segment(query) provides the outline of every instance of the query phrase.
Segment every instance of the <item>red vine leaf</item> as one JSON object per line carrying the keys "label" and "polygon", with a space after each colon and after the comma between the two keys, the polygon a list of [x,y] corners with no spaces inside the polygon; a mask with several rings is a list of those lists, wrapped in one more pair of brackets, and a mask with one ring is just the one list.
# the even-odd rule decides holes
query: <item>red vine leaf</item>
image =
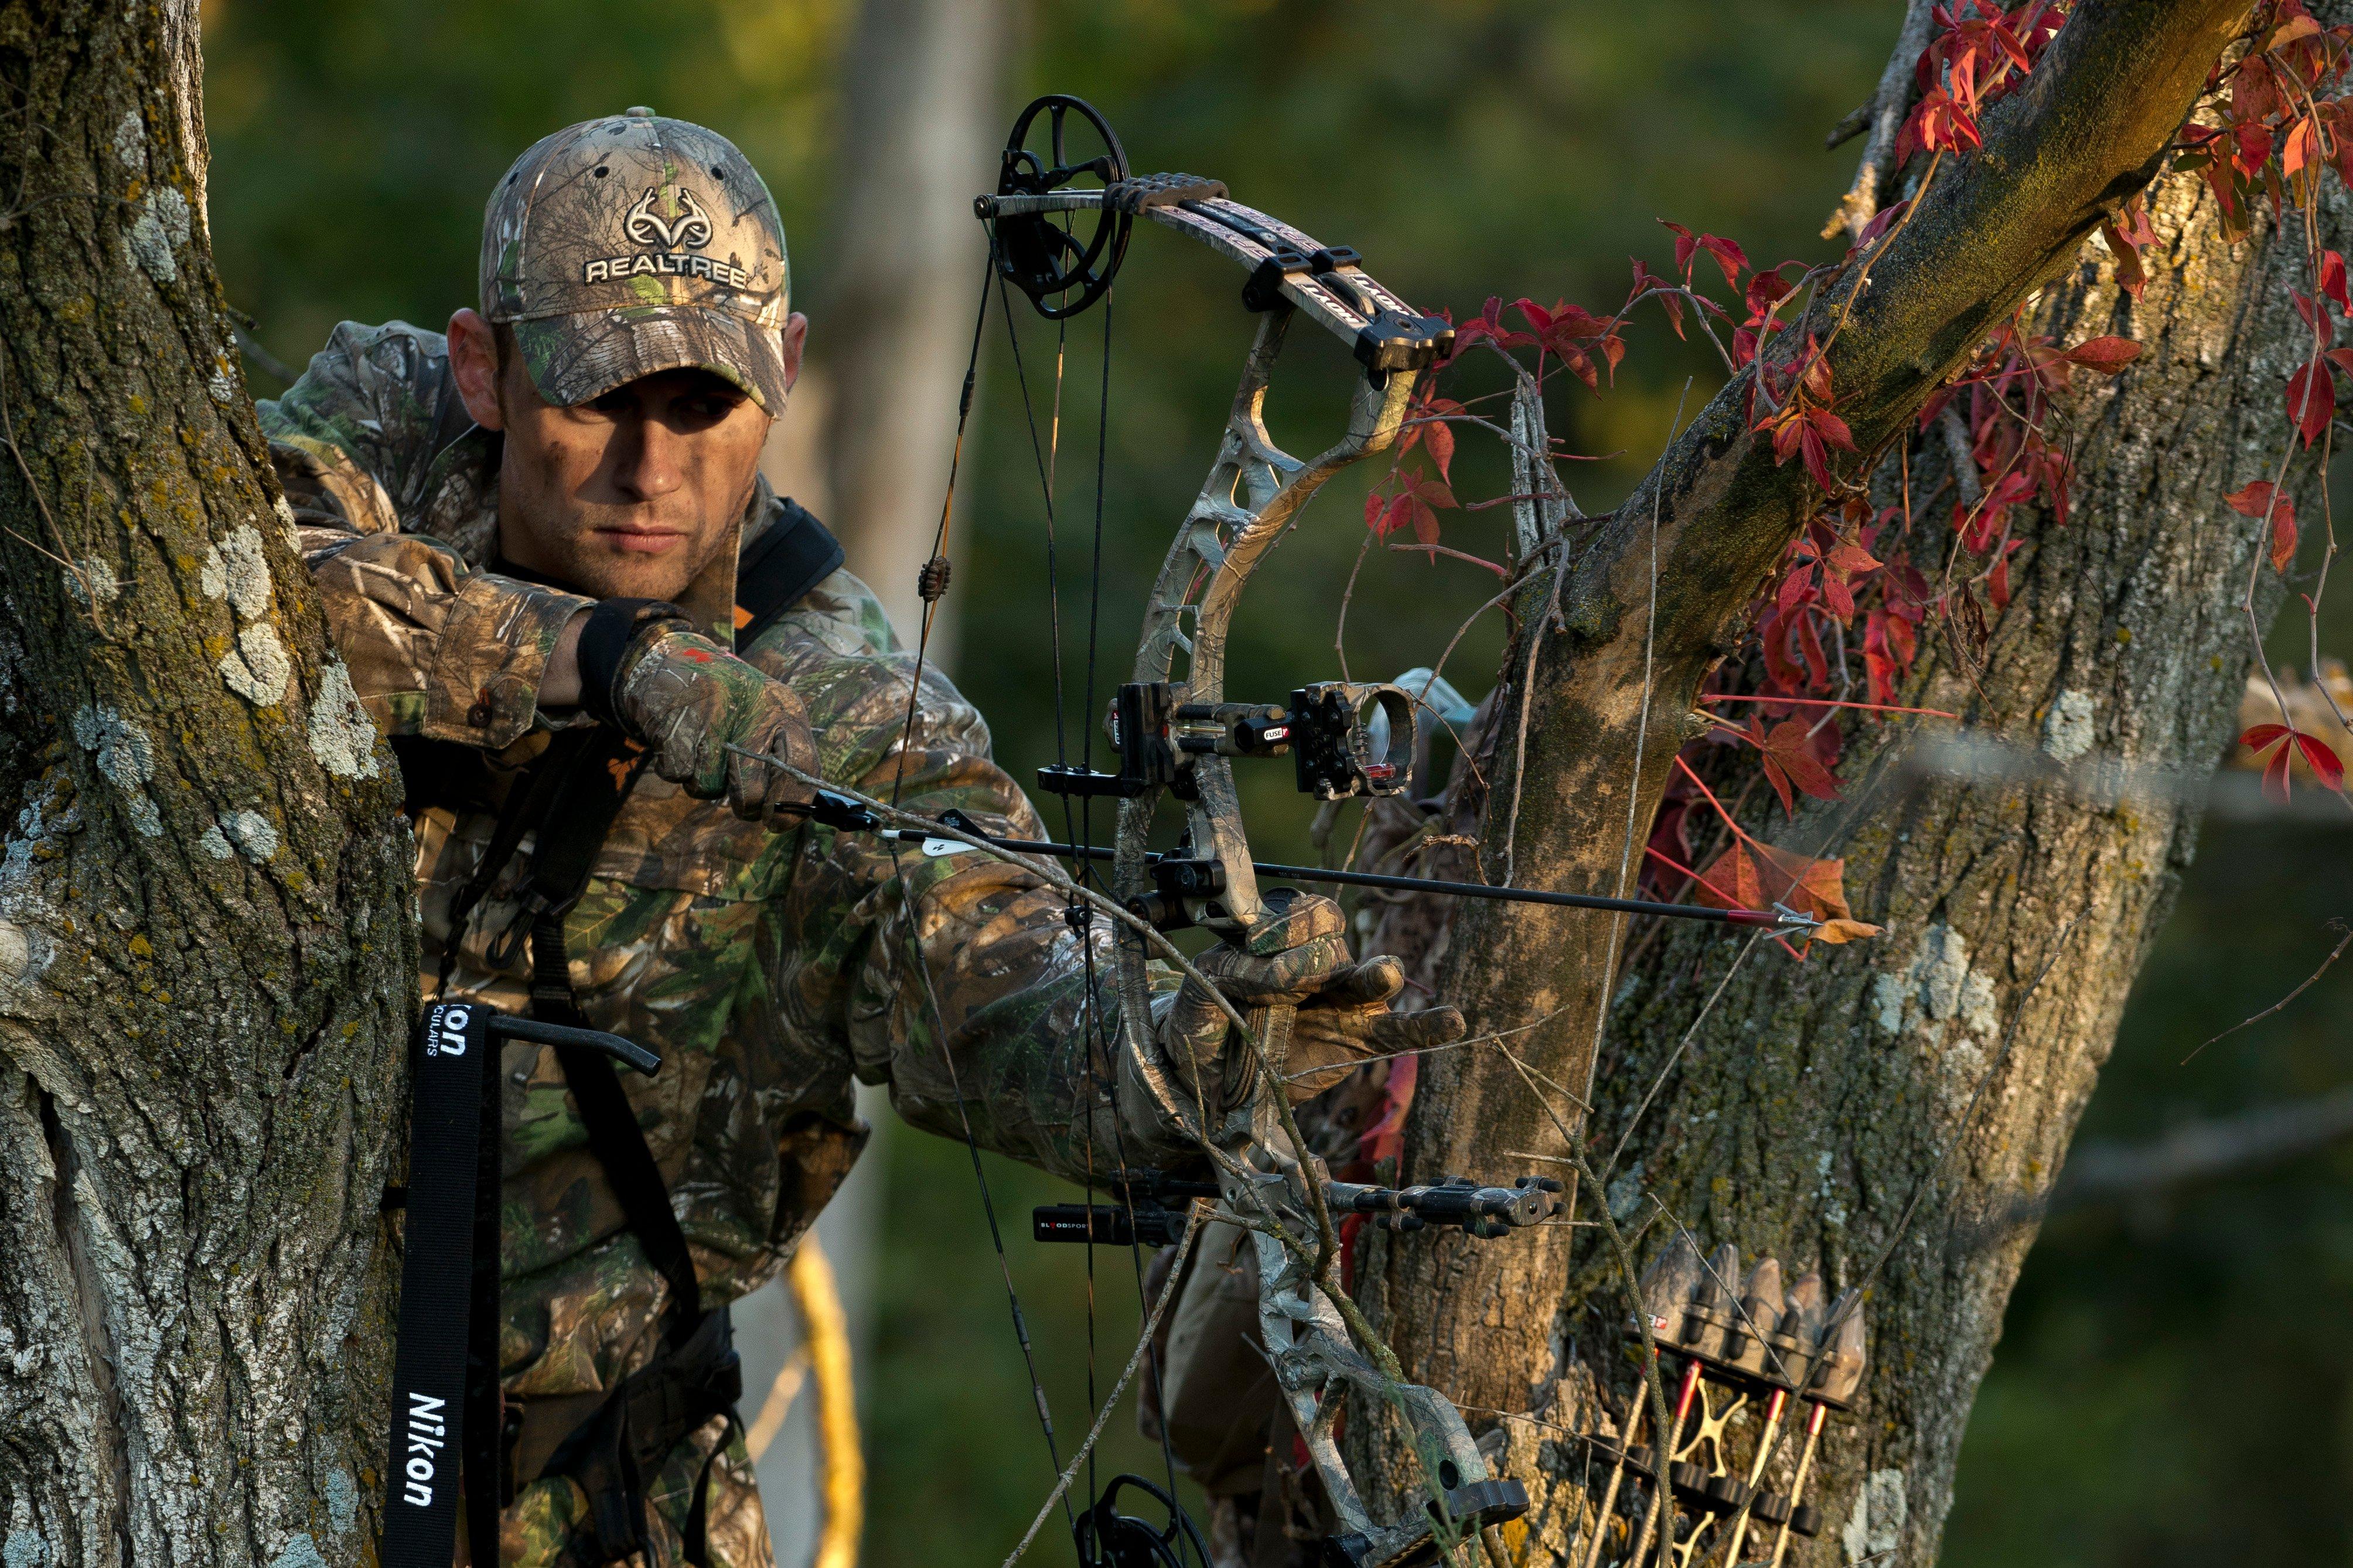
{"label": "red vine leaf", "polygon": [[1806,795],[1827,801],[1839,798],[1835,778],[1814,752],[1809,724],[1799,719],[1784,720],[1767,731],[1760,720],[1752,717],[1742,735],[1759,750],[1766,776],[1780,797],[1786,812],[1794,814],[1794,800],[1789,787],[1792,783]]}
{"label": "red vine leaf", "polygon": [[2106,375],[2115,375],[2141,356],[2144,344],[2130,339],[2111,335],[2091,339],[2059,356],[2065,362]]}
{"label": "red vine leaf", "polygon": [[2225,498],[2227,503],[2245,516],[2269,519],[2271,530],[2270,557],[2275,569],[2284,573],[2295,553],[2298,538],[2298,525],[2292,500],[2283,492],[2276,491],[2272,481],[2257,479]]}
{"label": "red vine leaf", "polygon": [[2325,432],[2335,411],[2336,391],[2333,373],[2326,357],[2316,356],[2291,377],[2286,388],[2286,405],[2289,417],[2307,447]]}
{"label": "red vine leaf", "polygon": [[1701,872],[1695,897],[1716,908],[1767,909],[1776,901],[1811,914],[1825,923],[1814,937],[1834,944],[1879,934],[1881,927],[1853,920],[1842,889],[1843,858],[1812,858],[1752,842],[1737,841]]}
{"label": "red vine leaf", "polygon": [[2278,752],[2264,764],[2263,784],[2264,793],[2278,801],[2285,802],[2290,796],[2289,772],[2292,759],[2299,754],[2324,787],[2342,793],[2344,786],[2344,767],[2334,751],[2318,738],[2284,724],[2272,723],[2253,727],[2242,735],[2240,743],[2258,757],[2276,745]]}

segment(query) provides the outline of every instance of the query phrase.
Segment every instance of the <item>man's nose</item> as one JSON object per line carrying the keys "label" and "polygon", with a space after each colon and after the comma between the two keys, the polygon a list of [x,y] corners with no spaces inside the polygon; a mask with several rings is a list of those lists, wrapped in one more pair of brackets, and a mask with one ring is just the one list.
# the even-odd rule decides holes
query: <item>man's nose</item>
{"label": "man's nose", "polygon": [[651,500],[677,490],[683,482],[683,437],[661,419],[634,418],[616,454],[615,482],[624,493],[636,500]]}

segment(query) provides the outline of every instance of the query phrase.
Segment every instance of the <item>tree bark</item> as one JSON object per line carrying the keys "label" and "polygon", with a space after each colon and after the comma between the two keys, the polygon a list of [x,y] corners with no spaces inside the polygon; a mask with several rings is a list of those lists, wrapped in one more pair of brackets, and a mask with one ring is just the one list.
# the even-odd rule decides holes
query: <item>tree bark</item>
{"label": "tree bark", "polygon": [[[2047,1191],[2195,836],[2194,809],[2172,794],[2114,799],[2029,777],[1970,784],[1907,767],[1903,727],[1856,729],[1835,805],[1805,803],[1794,822],[1751,812],[1750,831],[1799,852],[1847,856],[1849,896],[1887,934],[1795,964],[1761,944],[1726,982],[1743,944],[1684,927],[1658,931],[1620,969],[1624,931],[1607,918],[1469,904],[1437,936],[1440,994],[1464,1006],[1473,1036],[1514,1029],[1512,1050],[1594,1106],[1580,1128],[1597,1166],[1627,1142],[1604,1199],[1654,1256],[1675,1226],[1870,1289],[1871,1371],[1860,1415],[1833,1425],[1815,1489],[1830,1526],[1792,1561],[1932,1560],[1965,1421],[2030,1234],[2017,1202]],[[2248,621],[2240,603],[2263,543],[2221,495],[2275,470],[2287,439],[2279,391],[2309,337],[2288,304],[2301,239],[2223,246],[2198,181],[2169,177],[2151,201],[2160,239],[2146,299],[2134,305],[2077,249],[2091,226],[2147,177],[2246,7],[2082,3],[2022,91],[1988,117],[1983,152],[1943,165],[1857,298],[1832,356],[1839,407],[1866,453],[1894,439],[1989,327],[2045,284],[2031,320],[2064,342],[2119,331],[2149,346],[2126,375],[2072,398],[2079,473],[2072,521],[2032,525],[1976,684],[1929,635],[1903,702],[1950,710],[2047,765],[2083,749],[2195,781],[2223,754],[2246,668]],[[1533,886],[1618,891],[1630,826],[1638,857],[1694,695],[1810,504],[1801,476],[1745,436],[1729,393],[1705,412],[1560,581],[1561,632],[1526,604],[1538,642],[1507,654],[1482,822],[1482,865]],[[1557,1229],[1507,1244],[1379,1237],[1366,1258],[1363,1294],[1409,1371],[1476,1410],[1520,1412],[1585,1432],[1626,1408],[1625,1283],[1597,1234]],[[1518,1071],[1494,1049],[1427,1058],[1407,1130],[1404,1178],[1523,1168],[1508,1152],[1561,1155],[1563,1138]],[[1553,1428],[1506,1421],[1508,1467],[1538,1494],[1532,1561],[1556,1562],[1580,1527],[1582,1453]],[[1934,435],[1910,457],[1915,499],[1947,471]],[[1940,561],[1951,540],[1937,505],[1917,558]],[[2266,624],[2281,589],[2263,567],[2257,613]],[[2343,195],[2332,191],[2323,239],[2342,226]],[[1514,769],[1521,703],[1526,703],[1526,761]],[[1652,696],[1637,770],[1647,652]],[[1656,636],[1648,611],[1656,516]]]}
{"label": "tree bark", "polygon": [[379,1212],[415,980],[407,848],[391,766],[326,641],[241,377],[205,232],[196,5],[11,4],[0,16],[0,553],[7,569],[0,637],[0,779],[14,822],[0,866],[0,1552],[11,1568],[129,1563],[315,1564],[365,1556],[381,1482],[389,1265]]}

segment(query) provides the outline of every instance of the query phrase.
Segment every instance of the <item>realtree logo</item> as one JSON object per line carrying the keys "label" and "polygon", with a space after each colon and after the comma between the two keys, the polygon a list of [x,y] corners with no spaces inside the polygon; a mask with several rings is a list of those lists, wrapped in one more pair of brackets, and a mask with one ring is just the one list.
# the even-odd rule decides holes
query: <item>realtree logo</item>
{"label": "realtree logo", "polygon": [[613,281],[638,276],[676,277],[703,279],[746,290],[754,286],[754,274],[726,261],[692,252],[712,243],[716,230],[711,217],[691,192],[681,188],[676,193],[676,216],[665,218],[656,207],[660,187],[649,186],[623,217],[623,232],[629,241],[648,248],[637,254],[592,258],[584,264],[583,282]]}
{"label": "realtree logo", "polygon": [[666,221],[655,208],[659,187],[649,186],[626,216],[623,230],[631,242],[649,247],[658,244],[666,249],[683,250],[710,245],[714,231],[712,222],[691,191],[681,188],[677,195],[678,216]]}

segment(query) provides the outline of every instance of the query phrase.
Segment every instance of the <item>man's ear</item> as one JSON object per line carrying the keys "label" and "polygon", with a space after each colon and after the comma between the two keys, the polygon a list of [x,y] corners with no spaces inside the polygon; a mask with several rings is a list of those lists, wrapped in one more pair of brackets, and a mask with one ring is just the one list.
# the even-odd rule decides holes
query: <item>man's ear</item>
{"label": "man's ear", "polygon": [[797,382],[802,364],[808,326],[806,316],[798,312],[791,312],[781,329],[783,358],[787,391]]}
{"label": "man's ear", "polygon": [[502,430],[503,418],[498,395],[499,358],[492,325],[472,309],[461,308],[449,318],[447,339],[452,374],[465,408],[477,425],[489,431]]}

